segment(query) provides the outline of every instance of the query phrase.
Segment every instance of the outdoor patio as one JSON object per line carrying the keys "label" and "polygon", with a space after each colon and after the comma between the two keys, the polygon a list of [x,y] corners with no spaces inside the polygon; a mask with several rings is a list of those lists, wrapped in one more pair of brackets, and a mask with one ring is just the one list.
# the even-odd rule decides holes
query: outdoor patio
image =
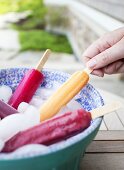
{"label": "outdoor patio", "polygon": [[[82,1],[77,2],[75,1],[70,2],[62,1],[61,0],[59,4],[56,0],[53,1],[47,0],[44,2],[49,6],[61,7],[64,3],[64,7],[67,6],[69,10],[68,13],[75,15],[71,19],[71,15],[69,15],[70,21],[73,26],[70,31],[67,28],[63,31],[63,28],[49,27],[53,31],[62,32],[67,36],[70,43],[72,47],[74,54],[68,54],[64,52],[53,52],[46,65],[45,64],[45,68],[61,70],[71,74],[78,70],[81,70],[85,67],[81,61],[81,55],[84,50],[88,45],[100,36],[106,31],[110,31],[118,27],[123,26],[123,21],[114,17],[116,16],[111,17],[107,14],[100,12],[93,8],[88,6]],[[99,132],[94,140],[87,149],[85,156],[81,162],[81,170],[124,170],[124,160],[123,162],[124,154],[124,107],[105,116],[102,122]],[[18,35],[18,31],[11,29],[10,28],[6,20],[12,20],[15,15],[5,19],[4,15],[0,17],[0,38],[0,57],[0,68],[17,67],[34,67],[42,55],[44,51],[36,51],[28,50],[24,52],[20,51],[20,45]],[[120,75],[116,75],[108,76],[107,75],[103,78],[96,77],[91,75],[90,78],[90,82],[100,93],[104,99],[105,103],[109,103],[113,101],[120,101],[124,106],[124,81],[120,81]],[[97,18],[98,15],[103,16],[104,21],[108,18],[110,25],[104,22],[100,22],[99,18]],[[86,7],[86,14],[85,11],[81,12],[80,13],[79,4],[84,10]],[[87,15],[88,11],[92,10],[92,17]],[[89,32],[90,34],[88,37],[83,39],[83,35],[88,35]],[[85,14],[81,21],[81,16],[84,12]],[[83,22],[83,33],[81,32],[82,28],[82,24]],[[76,14],[76,8],[78,9]],[[73,13],[71,12],[75,9]]]}

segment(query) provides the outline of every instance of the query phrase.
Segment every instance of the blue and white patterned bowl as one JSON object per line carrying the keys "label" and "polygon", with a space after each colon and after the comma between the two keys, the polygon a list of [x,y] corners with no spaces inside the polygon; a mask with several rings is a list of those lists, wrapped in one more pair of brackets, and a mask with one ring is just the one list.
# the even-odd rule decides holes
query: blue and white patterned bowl
{"label": "blue and white patterned bowl", "polygon": [[[100,125],[102,118],[98,118],[91,122],[91,126],[81,133],[75,136],[74,136],[63,142],[61,142],[57,144],[51,145],[47,150],[42,153],[39,147],[39,150],[35,151],[29,152],[23,155],[18,154],[18,152],[13,153],[6,155],[2,155],[2,159],[7,160],[20,160],[22,157],[22,160],[28,158],[29,159],[33,157],[36,157],[40,155],[40,157],[46,156],[46,157],[51,154],[55,155],[56,152],[57,154],[61,151],[66,150],[64,149],[70,148],[75,146],[82,141],[85,141],[85,139],[89,138],[89,142],[86,142],[87,144],[88,145],[94,137],[96,134]],[[103,100],[99,93],[94,87],[89,84],[87,84],[85,88],[81,91],[76,100],[80,103],[85,110],[91,110],[104,104]],[[11,87],[13,91],[14,91],[16,87],[22,78],[25,73],[28,69],[26,68],[11,68],[9,69],[4,69],[0,70],[0,85],[6,85]],[[43,71],[44,76],[45,74],[45,79],[43,85],[42,83],[41,88],[44,87],[49,89],[50,88],[54,87],[57,81],[57,83],[61,84],[67,80],[70,75],[69,74],[58,71],[57,71],[45,69]],[[47,170],[47,168],[43,169],[46,170]],[[91,138],[90,140],[90,136],[92,136]],[[82,149],[85,150],[85,149],[86,148]],[[1,160],[1,155],[0,158]],[[94,136],[93,134],[94,132]],[[1,165],[0,167],[1,169]]]}

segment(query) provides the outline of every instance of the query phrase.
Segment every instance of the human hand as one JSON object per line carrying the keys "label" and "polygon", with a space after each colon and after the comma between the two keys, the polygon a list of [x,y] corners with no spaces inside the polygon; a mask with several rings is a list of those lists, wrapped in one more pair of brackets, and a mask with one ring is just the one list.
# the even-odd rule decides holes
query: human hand
{"label": "human hand", "polygon": [[93,69],[92,75],[93,74],[102,77],[106,74],[124,73],[124,28],[120,28],[116,30],[106,34],[102,37],[100,38],[96,41],[84,52],[83,57],[84,61],[88,68]]}

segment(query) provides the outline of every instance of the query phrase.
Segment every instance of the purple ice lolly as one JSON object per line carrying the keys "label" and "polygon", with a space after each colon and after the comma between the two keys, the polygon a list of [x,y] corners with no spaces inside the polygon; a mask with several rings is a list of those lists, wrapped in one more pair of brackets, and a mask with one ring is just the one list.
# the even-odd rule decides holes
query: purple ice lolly
{"label": "purple ice lolly", "polygon": [[4,101],[0,100],[0,118],[3,118],[9,115],[16,113],[18,113],[18,111],[14,108],[6,103]]}

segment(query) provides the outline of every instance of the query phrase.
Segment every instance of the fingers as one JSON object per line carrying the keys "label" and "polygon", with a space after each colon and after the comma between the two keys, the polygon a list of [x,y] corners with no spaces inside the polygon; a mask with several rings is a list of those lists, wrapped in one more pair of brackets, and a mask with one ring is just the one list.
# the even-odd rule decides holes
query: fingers
{"label": "fingers", "polygon": [[84,53],[83,56],[85,62],[87,59],[90,59],[102,52],[107,49],[111,47],[111,45],[107,42],[104,40],[104,41],[101,39],[99,39],[96,41],[91,45],[89,47]]}
{"label": "fingers", "polygon": [[117,61],[109,65],[104,68],[103,67],[103,72],[106,74],[110,74],[108,75],[113,74],[120,73],[124,73],[124,60],[120,60],[118,61]]}
{"label": "fingers", "polygon": [[110,33],[105,34],[105,35],[97,40],[91,45],[87,49],[84,53],[83,55],[84,61],[88,59],[86,58],[90,58],[90,59],[102,52],[111,47],[118,42],[124,37],[124,28],[120,28],[116,30],[115,30]]}
{"label": "fingers", "polygon": [[124,38],[121,40],[116,44],[104,51],[94,57],[87,62],[87,67],[91,68],[92,69],[97,69],[102,68],[110,64],[123,58],[124,58]]}
{"label": "fingers", "polygon": [[123,73],[124,71],[124,28],[120,28],[110,33],[108,33],[96,41],[84,52],[83,56],[84,64],[85,62],[88,68],[95,70],[91,73],[93,74],[101,77],[104,76],[104,73],[108,74],[119,73]]}
{"label": "fingers", "polygon": [[111,74],[124,73],[124,60],[123,59],[118,61],[111,63],[113,64],[110,64],[107,66],[101,69],[97,69],[92,72],[92,74],[100,77],[103,77],[105,73],[106,74],[111,75]]}
{"label": "fingers", "polygon": [[94,70],[91,74],[101,77],[105,76],[104,75],[104,73],[103,69],[98,69]]}

